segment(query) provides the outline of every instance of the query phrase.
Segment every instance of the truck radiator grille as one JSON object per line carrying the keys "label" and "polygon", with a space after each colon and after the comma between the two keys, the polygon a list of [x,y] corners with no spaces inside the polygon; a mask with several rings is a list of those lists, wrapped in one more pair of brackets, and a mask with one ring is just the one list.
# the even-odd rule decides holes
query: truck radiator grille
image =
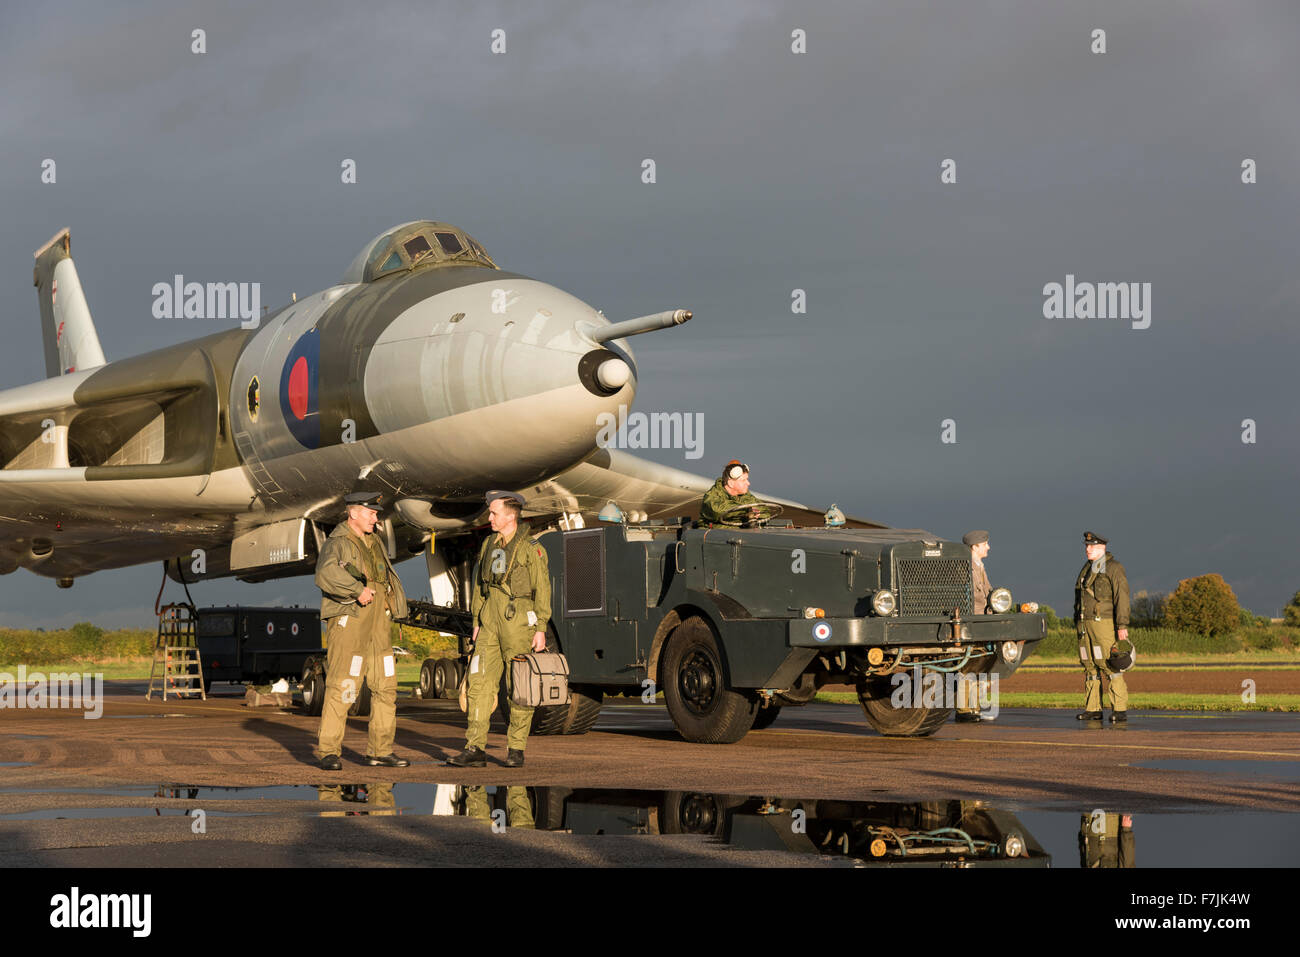
{"label": "truck radiator grille", "polygon": [[567,616],[604,614],[605,606],[603,529],[565,533],[564,543],[565,611]]}
{"label": "truck radiator grille", "polygon": [[898,559],[896,563],[899,612],[900,616],[950,616],[954,607],[960,607],[963,617],[970,617],[972,607],[972,576],[970,560],[957,559]]}

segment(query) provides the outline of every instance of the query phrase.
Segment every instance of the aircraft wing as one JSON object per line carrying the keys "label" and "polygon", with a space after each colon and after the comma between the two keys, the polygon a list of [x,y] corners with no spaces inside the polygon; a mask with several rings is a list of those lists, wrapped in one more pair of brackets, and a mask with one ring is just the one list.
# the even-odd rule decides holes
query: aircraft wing
{"label": "aircraft wing", "polygon": [[[584,461],[549,480],[521,491],[528,500],[527,513],[567,512],[594,515],[612,501],[625,512],[642,511],[650,519],[697,518],[703,496],[715,480],[663,465],[646,461],[617,450],[599,449]],[[755,490],[756,497],[785,506],[782,516],[801,524],[823,524],[825,510]],[[848,522],[851,527],[884,528],[888,525],[852,517]]]}

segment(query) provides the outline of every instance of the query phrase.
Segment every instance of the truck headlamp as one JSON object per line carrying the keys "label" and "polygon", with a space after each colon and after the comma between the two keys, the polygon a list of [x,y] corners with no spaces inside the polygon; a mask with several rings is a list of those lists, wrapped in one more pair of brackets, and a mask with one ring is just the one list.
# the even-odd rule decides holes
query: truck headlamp
{"label": "truck headlamp", "polygon": [[892,593],[886,589],[881,589],[874,594],[871,601],[872,607],[877,615],[883,617],[889,616],[893,614],[897,606],[896,600]]}
{"label": "truck headlamp", "polygon": [[1022,642],[1008,640],[1003,642],[1001,648],[1001,654],[1003,659],[1009,663],[1013,663],[1019,659],[1022,647]]}
{"label": "truck headlamp", "polygon": [[1006,587],[1001,587],[994,590],[989,597],[989,603],[995,612],[999,614],[1005,613],[1011,608],[1013,603],[1010,591]]}

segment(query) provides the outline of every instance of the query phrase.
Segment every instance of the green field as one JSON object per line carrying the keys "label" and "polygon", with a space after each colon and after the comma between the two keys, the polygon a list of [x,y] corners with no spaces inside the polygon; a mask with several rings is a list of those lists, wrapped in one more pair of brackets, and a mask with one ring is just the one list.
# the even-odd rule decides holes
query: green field
{"label": "green field", "polygon": [[[1300,695],[1287,694],[1259,695],[1254,703],[1244,705],[1239,694],[1149,693],[1130,692],[1129,709],[1209,711],[1249,711],[1300,712]],[[1055,708],[1079,710],[1081,696],[1077,693],[1022,693],[999,693],[998,700],[999,708]],[[849,692],[822,692],[817,695],[816,701],[832,703],[857,703],[856,694]],[[1107,696],[1103,694],[1103,707],[1109,708],[1110,704]]]}

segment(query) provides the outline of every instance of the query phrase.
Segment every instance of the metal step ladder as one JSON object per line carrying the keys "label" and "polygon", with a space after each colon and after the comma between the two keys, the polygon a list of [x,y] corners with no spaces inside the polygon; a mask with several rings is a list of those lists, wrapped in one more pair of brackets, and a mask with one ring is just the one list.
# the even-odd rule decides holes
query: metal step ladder
{"label": "metal step ladder", "polygon": [[201,656],[197,645],[195,611],[194,607],[186,603],[164,605],[159,612],[159,626],[156,639],[150,678],[146,699],[150,701],[154,692],[160,692],[163,700],[167,700],[168,694],[178,697],[199,696],[203,700],[207,700],[202,678]]}

